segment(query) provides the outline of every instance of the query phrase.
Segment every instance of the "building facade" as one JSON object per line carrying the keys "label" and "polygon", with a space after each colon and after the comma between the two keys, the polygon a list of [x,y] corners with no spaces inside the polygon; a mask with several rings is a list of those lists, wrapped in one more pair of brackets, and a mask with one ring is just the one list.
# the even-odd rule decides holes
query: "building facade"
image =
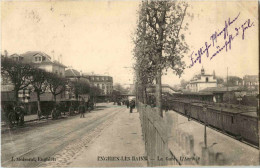
{"label": "building facade", "polygon": [[90,82],[92,85],[97,87],[102,90],[102,95],[107,96],[111,95],[113,91],[113,78],[111,76],[95,75],[83,74],[84,77],[88,78]]}
{"label": "building facade", "polygon": [[204,69],[202,66],[201,73],[202,74],[196,75],[194,76],[192,80],[190,80],[189,84],[188,84],[186,89],[192,92],[199,92],[199,91],[204,89],[206,88],[213,87],[217,87],[217,80],[216,80],[214,72],[213,73],[212,75],[208,74],[206,74]]}

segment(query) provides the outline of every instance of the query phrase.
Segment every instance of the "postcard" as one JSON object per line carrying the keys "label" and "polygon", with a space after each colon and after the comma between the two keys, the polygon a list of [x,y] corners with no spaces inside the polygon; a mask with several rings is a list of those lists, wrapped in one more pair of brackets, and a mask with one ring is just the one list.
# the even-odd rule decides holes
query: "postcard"
{"label": "postcard", "polygon": [[259,141],[259,8],[258,0],[230,0],[226,1],[210,0],[167,0],[163,1],[145,0],[65,0],[61,1],[55,0],[48,1],[40,0],[1,0],[1,7],[1,167],[151,167],[196,166],[259,166],[260,160]]}

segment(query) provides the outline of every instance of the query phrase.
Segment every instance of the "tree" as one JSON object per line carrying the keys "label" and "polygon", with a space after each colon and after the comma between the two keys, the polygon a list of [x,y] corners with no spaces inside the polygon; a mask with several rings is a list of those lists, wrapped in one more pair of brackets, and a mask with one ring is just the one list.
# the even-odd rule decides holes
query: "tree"
{"label": "tree", "polygon": [[183,79],[182,79],[180,83],[180,84],[183,90],[184,89],[185,89],[189,82]]}
{"label": "tree", "polygon": [[90,92],[90,87],[89,83],[82,81],[73,81],[72,84],[72,88],[73,86],[75,96],[78,101],[80,95],[87,94]]}
{"label": "tree", "polygon": [[3,57],[1,57],[1,70],[2,78],[9,78],[14,86],[15,99],[17,103],[18,101],[18,92],[29,86],[31,82],[31,73],[33,68],[28,64],[23,64],[14,61],[9,58]]}
{"label": "tree", "polygon": [[64,91],[65,91],[66,87],[66,80],[64,78],[60,77],[57,75],[53,73],[48,73],[47,78],[48,85],[51,92],[54,97],[54,101],[56,102],[56,96],[60,94]]}
{"label": "tree", "polygon": [[93,102],[97,102],[96,101],[97,96],[101,94],[102,92],[103,91],[99,88],[95,86],[91,86],[90,89],[90,95],[92,99]]}
{"label": "tree", "polygon": [[34,68],[32,72],[31,70],[31,84],[33,88],[34,92],[36,92],[37,98],[37,104],[38,108],[37,112],[38,116],[38,119],[40,119],[41,110],[40,99],[40,95],[44,93],[45,93],[46,90],[48,86],[47,77],[48,76],[46,72],[43,70],[36,68],[35,69]]}
{"label": "tree", "polygon": [[216,77],[217,83],[218,84],[224,84],[224,79],[221,77],[216,76],[218,77]]}
{"label": "tree", "polygon": [[228,78],[228,82],[225,83],[225,86],[230,86],[230,87],[234,86],[238,86],[240,82],[241,85],[243,80],[242,79],[242,78],[235,76],[229,76]]}
{"label": "tree", "polygon": [[157,96],[156,95],[158,111],[162,117],[162,96],[161,80],[162,72],[172,69],[175,74],[180,76],[183,72],[185,68],[185,64],[182,60],[184,54],[188,52],[188,47],[185,41],[185,37],[181,30],[187,30],[187,24],[183,27],[183,21],[186,14],[186,10],[188,6],[186,2],[166,1],[144,1],[140,7],[139,16],[139,21],[137,25],[137,29],[135,33],[134,42],[135,46],[134,50],[134,56],[136,60],[137,80],[140,80],[139,84],[144,85],[151,83],[155,80],[156,84],[156,88]]}
{"label": "tree", "polygon": [[119,91],[120,94],[127,94],[129,90],[125,88],[120,84],[119,83],[115,83],[113,87],[115,91],[116,90]]}

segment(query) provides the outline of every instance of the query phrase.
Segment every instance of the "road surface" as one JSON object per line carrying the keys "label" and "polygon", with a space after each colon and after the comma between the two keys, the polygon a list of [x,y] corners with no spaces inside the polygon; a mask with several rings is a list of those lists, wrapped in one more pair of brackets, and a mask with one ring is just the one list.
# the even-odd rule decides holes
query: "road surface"
{"label": "road surface", "polygon": [[102,130],[107,127],[112,122],[116,115],[125,109],[125,107],[115,106],[111,104],[105,104],[102,106],[100,106],[95,110],[90,113],[85,114],[85,118],[79,118],[79,115],[53,121],[47,122],[47,124],[41,125],[35,125],[30,127],[22,128],[17,130],[4,132],[2,135],[2,151],[1,160],[3,167],[36,167],[45,163],[44,160],[49,162],[56,161],[54,155],[58,152],[64,149],[69,146],[71,148],[69,154],[68,152],[66,162],[69,157],[74,157],[78,151],[85,145],[99,135]]}

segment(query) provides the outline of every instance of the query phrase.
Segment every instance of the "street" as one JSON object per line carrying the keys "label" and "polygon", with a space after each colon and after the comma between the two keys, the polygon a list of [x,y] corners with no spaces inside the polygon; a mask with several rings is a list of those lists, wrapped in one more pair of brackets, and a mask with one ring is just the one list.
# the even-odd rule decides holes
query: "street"
{"label": "street", "polygon": [[38,166],[43,163],[44,159],[50,162],[57,161],[58,158],[55,158],[54,155],[60,151],[65,149],[66,147],[70,147],[70,150],[66,156],[66,161],[75,156],[80,149],[87,145],[88,141],[89,142],[99,135],[100,132],[110,124],[114,119],[116,115],[125,109],[125,107],[115,106],[111,104],[99,104],[98,108],[90,113],[86,113],[84,118],[79,118],[79,115],[67,118],[49,122],[49,124],[41,125],[36,125],[27,130],[22,128],[15,132],[9,131],[2,134],[2,153],[1,157],[2,161],[2,166],[7,167],[34,167]]}

